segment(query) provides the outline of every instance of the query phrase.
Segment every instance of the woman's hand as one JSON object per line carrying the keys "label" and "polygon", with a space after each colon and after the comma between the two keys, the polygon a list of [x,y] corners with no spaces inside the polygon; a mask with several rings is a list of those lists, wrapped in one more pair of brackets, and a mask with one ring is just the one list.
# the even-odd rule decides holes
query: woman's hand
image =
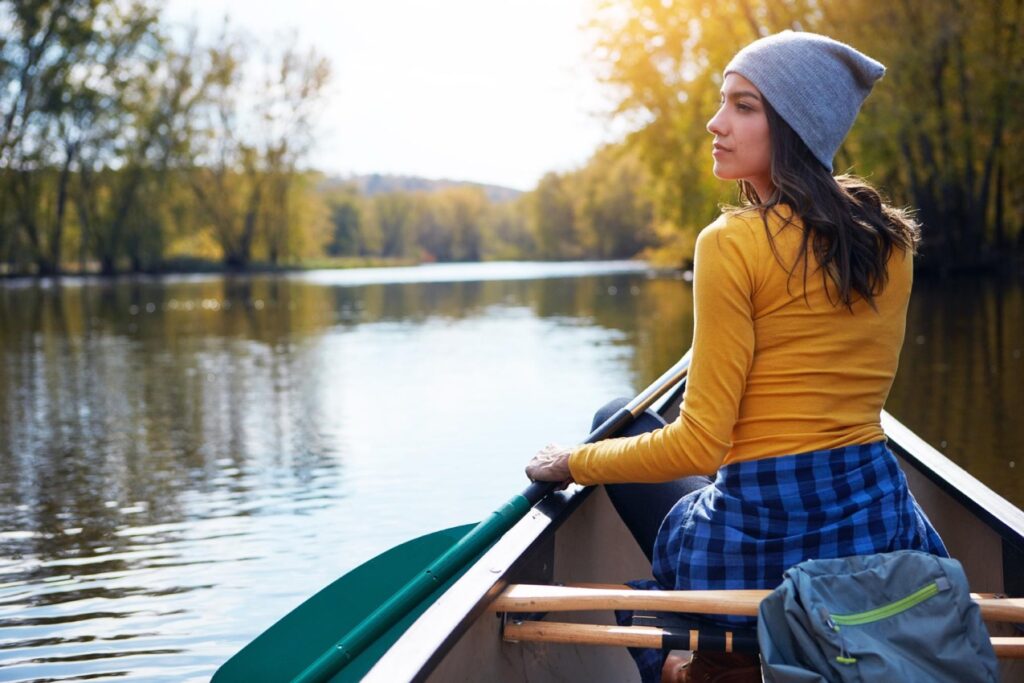
{"label": "woman's hand", "polygon": [[548,444],[536,454],[526,467],[526,474],[531,481],[552,482],[567,484],[573,482],[569,466],[569,457],[573,448],[556,444]]}

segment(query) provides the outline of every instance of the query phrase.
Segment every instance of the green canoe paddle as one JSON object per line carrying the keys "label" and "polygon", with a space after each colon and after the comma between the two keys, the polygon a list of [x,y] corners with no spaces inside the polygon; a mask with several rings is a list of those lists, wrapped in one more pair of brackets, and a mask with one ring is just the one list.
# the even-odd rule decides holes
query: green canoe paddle
{"label": "green canoe paddle", "polygon": [[[533,483],[477,525],[470,524],[434,532],[403,543],[358,566],[298,606],[222,665],[213,676],[213,683],[268,681],[292,681],[296,683],[359,681],[417,617],[454,583],[491,545],[522,518],[531,507],[554,490],[556,483]],[[689,350],[679,361],[629,403],[589,435],[586,444],[616,435],[667,391],[686,377],[691,357]]]}

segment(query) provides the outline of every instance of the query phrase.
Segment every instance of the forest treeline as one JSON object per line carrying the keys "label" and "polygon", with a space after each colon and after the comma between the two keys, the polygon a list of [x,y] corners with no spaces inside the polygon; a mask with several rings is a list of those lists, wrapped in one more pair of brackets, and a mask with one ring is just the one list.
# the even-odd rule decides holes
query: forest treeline
{"label": "forest treeline", "polygon": [[676,265],[687,262],[697,231],[713,219],[720,204],[737,201],[735,186],[713,178],[706,122],[717,108],[722,69],[736,50],[759,36],[788,28],[821,32],[855,45],[888,66],[836,160],[836,171],[865,175],[898,205],[914,207],[925,226],[922,261],[941,271],[1019,264],[1024,256],[1024,179],[1019,150],[1024,142],[1022,0],[787,1],[611,0],[595,4],[588,28],[592,62],[617,103],[611,113],[635,124],[624,140],[601,147],[580,169],[544,175],[528,193],[498,199],[471,184],[430,191],[372,192],[327,178],[307,165],[330,82],[330,65],[321,55],[293,40],[258,42],[225,25],[215,37],[162,20],[160,3],[125,0],[0,0],[0,273],[50,274],[63,271],[146,272],[216,263],[234,269],[326,263],[619,258],[640,254]]}
{"label": "forest treeline", "polygon": [[653,229],[654,204],[649,173],[636,155],[619,145],[600,148],[585,167],[571,172],[545,174],[533,190],[508,199],[490,199],[482,186],[455,186],[433,191],[364,193],[353,184],[322,190],[321,197],[328,205],[330,235],[325,249],[328,256],[354,256],[433,261],[467,261],[509,259],[597,259],[628,258],[659,244]]}
{"label": "forest treeline", "polygon": [[616,113],[640,122],[624,143],[640,155],[654,178],[658,221],[671,226],[684,252],[692,242],[692,232],[707,223],[718,201],[736,201],[736,192],[713,177],[708,160],[709,138],[704,126],[718,106],[723,68],[740,48],[759,37],[787,29],[813,31],[849,43],[887,65],[887,74],[875,87],[834,164],[837,174],[850,170],[882,188],[896,205],[915,207],[924,226],[922,261],[938,271],[1019,264],[1024,252],[1024,107],[1020,106],[1024,83],[1024,0],[814,0],[721,0],[712,4],[701,0],[602,0],[590,26],[599,76],[618,96]]}
{"label": "forest treeline", "polygon": [[315,208],[303,199],[314,183],[301,164],[310,147],[331,68],[314,50],[301,50],[294,39],[261,45],[224,25],[219,34],[203,41],[197,30],[162,24],[158,4],[128,0],[18,0],[0,2],[0,219],[0,260],[9,272],[54,273],[74,265],[104,272],[158,270],[172,257],[215,252],[227,267],[246,268],[256,256],[274,264],[320,250],[315,236],[302,226],[315,224]]}

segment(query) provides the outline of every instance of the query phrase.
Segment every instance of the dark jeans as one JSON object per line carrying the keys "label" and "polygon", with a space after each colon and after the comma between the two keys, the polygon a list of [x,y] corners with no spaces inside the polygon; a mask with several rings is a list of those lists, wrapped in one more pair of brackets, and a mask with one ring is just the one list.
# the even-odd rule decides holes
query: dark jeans
{"label": "dark jeans", "polygon": [[[605,488],[617,512],[649,560],[651,560],[656,536],[663,520],[670,510],[683,496],[712,483],[712,479],[703,475],[696,475],[656,484],[607,484]],[[652,431],[666,425],[665,421],[652,411],[646,411],[622,432],[621,436],[632,436]],[[596,412],[591,430],[596,428],[628,403],[629,399],[619,398],[611,401]]]}

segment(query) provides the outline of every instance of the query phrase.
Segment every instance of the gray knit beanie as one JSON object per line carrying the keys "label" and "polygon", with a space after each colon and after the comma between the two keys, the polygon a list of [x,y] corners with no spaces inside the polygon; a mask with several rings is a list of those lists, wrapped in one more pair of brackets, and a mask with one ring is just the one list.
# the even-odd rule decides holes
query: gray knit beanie
{"label": "gray knit beanie", "polygon": [[780,33],[762,38],[743,48],[725,68],[724,75],[735,72],[744,77],[756,86],[774,109],[795,131],[819,161],[831,172],[833,157],[851,128],[863,102],[876,82],[885,72],[885,66],[848,45],[818,34],[786,30]]}

